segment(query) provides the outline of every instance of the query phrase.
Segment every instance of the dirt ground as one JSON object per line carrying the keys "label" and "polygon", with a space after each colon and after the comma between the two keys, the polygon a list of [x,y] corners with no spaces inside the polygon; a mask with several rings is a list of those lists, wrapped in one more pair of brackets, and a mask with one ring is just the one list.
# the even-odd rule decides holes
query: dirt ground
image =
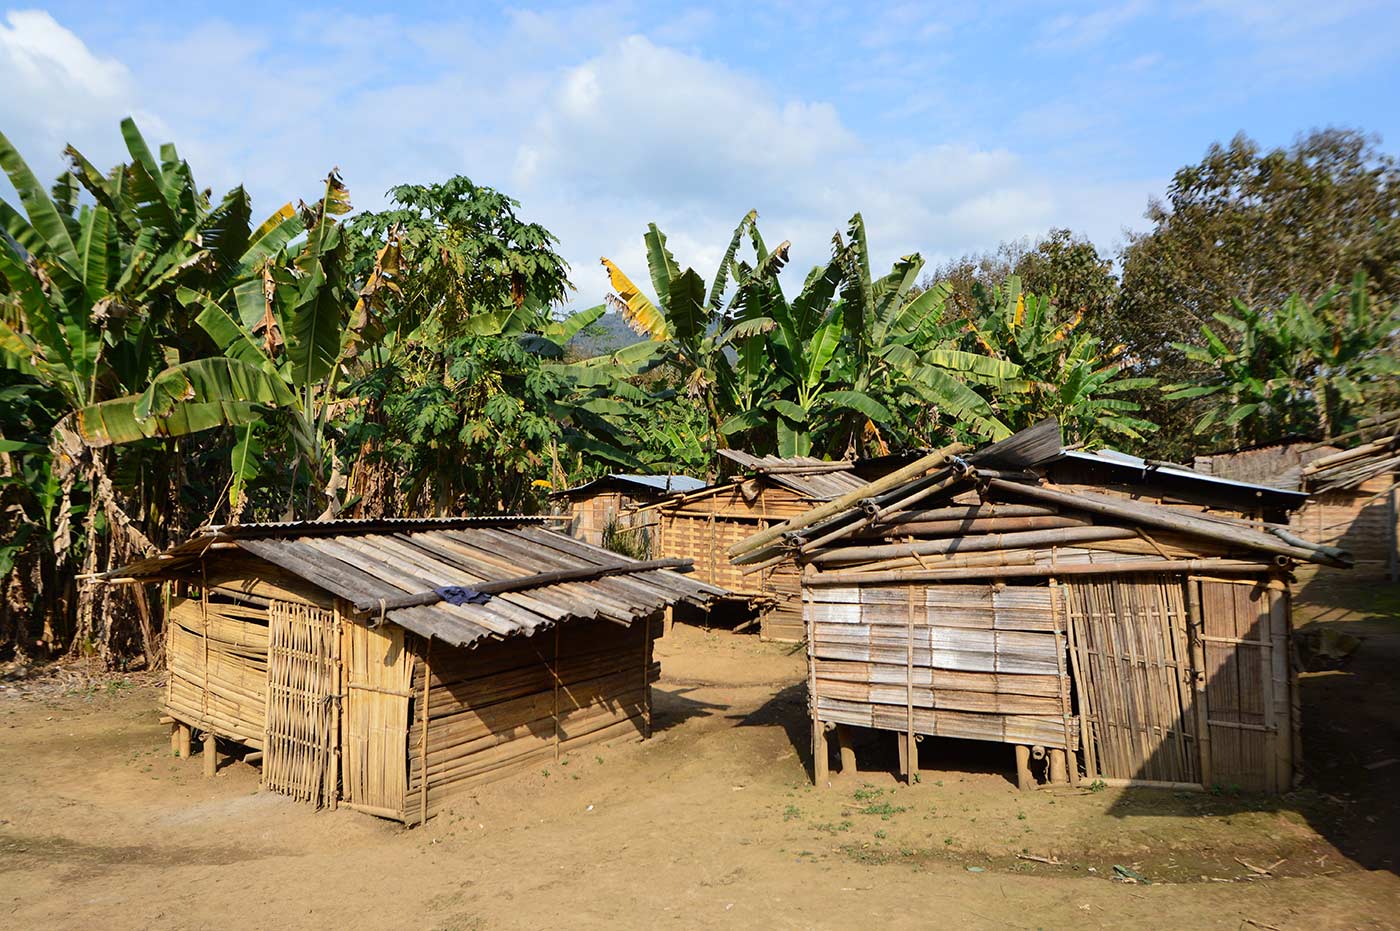
{"label": "dirt ground", "polygon": [[863,748],[860,771],[819,790],[809,786],[801,652],[748,637],[682,626],[657,646],[663,663],[654,740],[605,746],[485,789],[457,809],[414,831],[346,810],[316,813],[281,796],[259,793],[255,768],[229,761],[212,781],[202,777],[200,761],[172,759],[154,681],[110,679],[65,686],[59,677],[0,685],[0,926],[20,928],[546,928],[550,927],[979,928],[1149,927],[1286,929],[1400,927],[1400,819],[1393,789],[1399,778],[1400,591],[1371,589],[1299,608],[1299,622],[1330,625],[1364,638],[1361,648],[1343,670],[1304,676],[1306,789],[1280,799],[1157,790],[1015,790],[1009,748],[952,741],[923,743],[919,781],[908,787],[892,778],[894,745]]}

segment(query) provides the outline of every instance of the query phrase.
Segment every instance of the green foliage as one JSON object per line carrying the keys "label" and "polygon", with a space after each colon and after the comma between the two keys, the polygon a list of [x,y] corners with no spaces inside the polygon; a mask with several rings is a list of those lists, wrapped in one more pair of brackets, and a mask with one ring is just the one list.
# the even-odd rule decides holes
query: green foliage
{"label": "green foliage", "polygon": [[[1286,148],[1265,150],[1244,135],[1210,147],[1201,161],[1178,170],[1163,200],[1150,202],[1147,214],[1152,230],[1131,239],[1122,256],[1122,296],[1106,331],[1127,346],[1126,355],[1136,366],[1168,383],[1190,383],[1207,374],[1202,362],[1188,358],[1182,346],[1207,347],[1202,328],[1216,324],[1215,313],[1230,310],[1235,299],[1255,308],[1281,307],[1293,293],[1314,297],[1346,284],[1357,271],[1366,272],[1370,297],[1392,302],[1400,295],[1400,164],[1379,150],[1376,140],[1353,130],[1327,129],[1310,132]],[[1142,396],[1150,418],[1164,425],[1157,454],[1164,458],[1186,458],[1200,440],[1192,431],[1214,399],[1170,399],[1149,391]]]}
{"label": "green foliage", "polygon": [[1290,435],[1332,435],[1350,430],[1361,417],[1396,398],[1396,376],[1400,374],[1397,340],[1400,335],[1400,303],[1382,308],[1370,300],[1365,274],[1357,273],[1344,300],[1340,289],[1332,288],[1311,304],[1294,293],[1276,309],[1252,308],[1236,300],[1233,314],[1218,312],[1213,317],[1225,330],[1202,325],[1199,344],[1181,343],[1175,347],[1205,372],[1190,382],[1166,386],[1166,400],[1214,399],[1195,422],[1194,432],[1231,445],[1262,443]]}
{"label": "green foliage", "polygon": [[1156,424],[1135,415],[1141,406],[1124,395],[1154,385],[1154,379],[1124,376],[1122,366],[1114,361],[1116,353],[1102,354],[1099,339],[1081,328],[1084,313],[1065,314],[1045,297],[1022,292],[1019,278],[1013,275],[1002,286],[987,290],[979,284],[973,289],[978,304],[969,328],[976,345],[1016,365],[1022,377],[1016,391],[1005,393],[1000,403],[1018,430],[1047,417],[1057,417],[1068,439],[1095,447],[1109,440],[1138,440],[1156,429]]}

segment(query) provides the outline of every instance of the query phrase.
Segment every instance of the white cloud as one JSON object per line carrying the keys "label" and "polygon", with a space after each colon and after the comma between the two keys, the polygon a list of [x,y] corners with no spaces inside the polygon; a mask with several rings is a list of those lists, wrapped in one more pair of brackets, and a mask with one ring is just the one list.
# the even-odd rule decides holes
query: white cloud
{"label": "white cloud", "polygon": [[[119,139],[111,114],[124,115],[134,102],[134,84],[129,69],[119,61],[95,55],[77,36],[54,20],[46,11],[8,11],[0,28],[0,88],[0,127],[21,150],[40,177],[56,175],[60,168],[62,147],[70,141],[82,145],[98,122],[108,122],[113,140]],[[115,152],[116,141],[104,149]]]}
{"label": "white cloud", "polygon": [[[864,214],[878,264],[919,249],[931,262],[1062,225],[1110,235],[1139,214],[1149,188],[1073,177],[1057,183],[1037,164],[1001,145],[929,144],[877,138],[848,124],[837,106],[709,58],[618,29],[618,8],[603,5],[559,19],[521,12],[494,32],[470,20],[440,23],[432,31],[379,16],[318,33],[309,21],[291,29],[295,41],[220,21],[203,22],[184,32],[144,34],[117,59],[100,56],[46,14],[12,14],[0,35],[0,75],[27,89],[5,97],[4,126],[17,126],[21,150],[72,139],[83,146],[102,139],[108,164],[120,157],[117,119],[135,109],[151,141],[175,139],[202,183],[219,190],[246,181],[262,214],[284,200],[315,196],[318,178],[338,164],[360,207],[377,207],[391,183],[433,181],[460,172],[521,199],[523,216],[554,231],[571,266],[582,307],[600,301],[608,286],[597,257],[606,255],[646,283],[642,234],[652,220],[668,233],[677,258],[710,276],[738,219],[755,207],[770,246],[788,238],[794,245],[788,287],[797,287],[810,266],[826,259],[833,234],[858,210]],[[673,27],[691,33],[704,27],[706,17],[696,15]],[[69,123],[44,127],[49,112],[62,113]],[[198,75],[200,80],[170,81],[169,75]]]}

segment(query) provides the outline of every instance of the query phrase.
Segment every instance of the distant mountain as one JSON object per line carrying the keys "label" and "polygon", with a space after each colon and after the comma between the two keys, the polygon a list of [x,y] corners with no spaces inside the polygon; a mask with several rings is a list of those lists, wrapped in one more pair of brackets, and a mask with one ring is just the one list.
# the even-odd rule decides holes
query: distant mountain
{"label": "distant mountain", "polygon": [[608,311],[597,322],[580,332],[568,345],[568,353],[571,357],[584,358],[610,353],[629,345],[642,341],[644,338],[631,329],[617,312]]}

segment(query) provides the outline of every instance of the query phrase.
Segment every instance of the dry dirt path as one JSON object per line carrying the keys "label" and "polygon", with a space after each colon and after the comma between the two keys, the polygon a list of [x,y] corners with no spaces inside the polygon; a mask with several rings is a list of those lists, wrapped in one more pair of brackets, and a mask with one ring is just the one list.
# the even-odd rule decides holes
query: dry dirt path
{"label": "dry dirt path", "polygon": [[[150,686],[26,701],[0,698],[0,926],[20,928],[727,928],[1379,928],[1400,926],[1400,880],[1388,869],[1368,869],[1339,853],[1315,827],[1336,802],[1310,796],[1278,806],[1202,794],[1049,791],[1022,795],[1006,780],[999,757],[932,743],[924,747],[920,784],[903,787],[882,770],[877,746],[862,759],[872,769],[818,791],[806,783],[801,658],[742,637],[683,628],[662,644],[663,678],[657,692],[658,736],[653,741],[604,747],[483,790],[471,802],[415,831],[346,811],[316,813],[279,796],[257,793],[257,771],[238,762],[204,780],[199,762],[171,759]],[[1114,863],[1154,880],[1149,886],[1109,881]],[[1235,858],[1258,867],[1273,867],[1278,878],[1259,876]],[[1061,861],[1057,866],[1016,858],[1022,852]]]}

